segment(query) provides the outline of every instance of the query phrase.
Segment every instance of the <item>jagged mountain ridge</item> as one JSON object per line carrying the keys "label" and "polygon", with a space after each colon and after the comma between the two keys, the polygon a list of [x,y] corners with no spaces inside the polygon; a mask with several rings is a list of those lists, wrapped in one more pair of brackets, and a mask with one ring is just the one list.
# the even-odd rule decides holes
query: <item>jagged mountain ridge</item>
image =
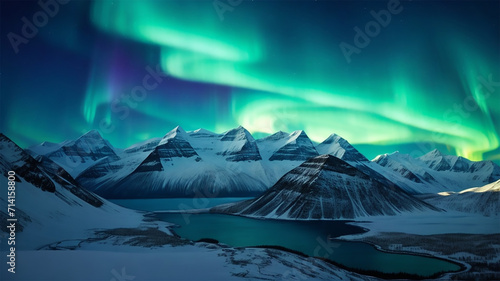
{"label": "jagged mountain ridge", "polygon": [[2,174],[6,175],[8,171],[14,171],[16,175],[35,187],[47,192],[54,193],[60,197],[62,196],[56,186],[59,186],[69,191],[75,195],[80,199],[95,207],[100,207],[104,202],[96,196],[80,186],[72,176],[55,162],[44,156],[41,156],[36,159],[30,155],[8,138],[0,133],[0,166]]}
{"label": "jagged mountain ridge", "polygon": [[[16,240],[23,242],[15,244],[16,250],[35,250],[52,243],[56,244],[74,239],[83,239],[93,236],[95,231],[99,230],[128,227],[138,227],[146,221],[142,213],[121,207],[109,202],[84,188],[63,168],[45,156],[38,156],[34,158],[4,135],[0,133],[0,172],[4,177],[6,183],[9,170],[15,172],[15,207],[14,216],[17,220],[15,224]],[[14,218],[7,212],[7,205],[12,200],[5,191],[0,196],[0,203],[6,206],[0,210],[0,218],[6,221],[7,218]],[[8,235],[9,231],[5,224],[0,231]]]}
{"label": "jagged mountain ridge", "polygon": [[2,169],[2,174],[7,176],[7,172],[12,170],[22,177],[28,182],[44,191],[55,192],[55,185],[48,177],[45,172],[40,169],[37,161],[3,134],[0,134],[0,166]]}
{"label": "jagged mountain ridge", "polygon": [[227,131],[220,139],[221,142],[231,143],[231,145],[224,150],[218,153],[223,156],[230,156],[225,159],[227,160],[236,162],[241,161],[255,161],[262,160],[258,147],[252,135],[245,129],[241,125],[238,128]]}
{"label": "jagged mountain ridge", "polygon": [[377,180],[387,186],[394,186],[400,188],[392,181],[387,179],[380,171],[378,165],[373,163],[369,160],[363,155],[346,140],[340,136],[336,134],[331,134],[326,140],[316,146],[317,151],[321,154],[328,154],[336,157],[346,162],[360,170],[364,173]]}
{"label": "jagged mountain ridge", "polygon": [[262,195],[254,199],[245,201],[228,206],[214,207],[212,211],[256,217],[261,217],[279,219],[342,219],[381,215],[394,215],[398,213],[429,210],[439,211],[430,205],[415,198],[396,186],[388,186],[339,158],[326,154],[310,159],[286,174],[272,187]]}
{"label": "jagged mountain ridge", "polygon": [[[330,135],[326,140],[315,146],[303,131],[295,131],[290,134],[281,131],[267,137],[255,140],[247,130],[241,127],[219,134],[202,129],[186,132],[178,126],[161,138],[154,138],[132,146],[116,153],[116,157],[111,155],[98,159],[76,177],[79,183],[105,197],[131,198],[140,197],[191,197],[202,188],[207,192],[221,196],[256,196],[268,189],[283,175],[306,160],[321,154],[329,154],[339,158],[388,186],[396,186],[414,194],[445,191],[457,191],[466,188],[485,184],[500,178],[500,168],[490,161],[475,162],[434,152],[417,159],[396,153],[381,155],[370,162],[346,140],[335,134]],[[44,143],[38,147],[47,146],[53,151],[44,155],[56,162],[62,158],[54,158],[54,149],[57,145]],[[451,162],[449,170],[444,169],[445,164],[436,165],[440,161]],[[465,172],[461,163],[469,164],[469,169]],[[450,179],[461,179],[453,184],[448,184]],[[66,141],[62,147],[75,142]],[[70,170],[75,164],[70,160]],[[64,168],[65,161],[58,161]],[[102,136],[93,135],[98,139]],[[137,189],[140,184],[142,190]]]}
{"label": "jagged mountain ridge", "polygon": [[[212,133],[202,129],[190,132],[186,132],[178,126],[168,133],[159,141],[155,140],[143,143],[124,150],[120,160],[109,162],[103,162],[82,172],[77,180],[102,196],[110,198],[189,197],[204,193],[216,196],[255,196],[265,191],[276,179],[292,168],[302,163],[301,157],[315,148],[305,133],[299,133],[283,136],[283,142],[282,146],[277,146],[272,154],[279,155],[287,154],[279,151],[283,147],[285,151],[293,149],[302,153],[297,159],[283,157],[279,160],[263,160],[259,150],[259,145],[247,130],[240,126],[221,134]],[[271,161],[280,162],[274,165],[269,165]],[[142,187],[138,191],[137,186]]]}
{"label": "jagged mountain ridge", "polygon": [[435,193],[443,191],[459,191],[468,188],[487,184],[500,179],[500,167],[490,161],[482,161],[474,162],[459,156],[444,155],[436,149],[418,158],[414,158],[409,155],[397,152],[390,154],[378,155],[372,162],[378,164],[378,166],[371,166],[387,177],[387,178],[411,193]]}
{"label": "jagged mountain ridge", "polygon": [[[420,160],[429,165],[429,167],[439,171],[450,171],[460,173],[466,173],[475,174],[475,178],[472,180],[482,180],[484,184],[487,184],[497,180],[500,178],[500,167],[491,161],[477,161],[477,162],[469,160],[460,156],[445,155],[436,149],[418,158]],[[447,170],[443,167],[451,167]],[[437,166],[433,165],[437,162]],[[481,175],[483,178],[479,178]]]}
{"label": "jagged mountain ridge", "polygon": [[428,165],[432,169],[438,171],[446,171],[465,172],[468,170],[470,165],[472,161],[459,156],[458,157],[449,155],[443,155],[439,150],[435,149],[423,156],[419,157],[419,159]]}
{"label": "jagged mountain ridge", "polygon": [[262,145],[270,141],[274,142],[274,145],[278,144],[281,147],[275,151],[273,153],[269,158],[270,161],[289,160],[301,161],[305,161],[312,157],[318,156],[319,154],[316,150],[313,144],[304,131],[301,130],[293,132],[287,136],[283,136],[281,133],[281,138],[278,136],[272,135],[272,137],[268,139],[263,139],[260,143]]}
{"label": "jagged mountain ridge", "polygon": [[[16,180],[16,197],[22,198],[24,204],[16,209],[16,214],[19,219],[18,223],[21,229],[34,222],[41,222],[37,219],[40,214],[29,209],[36,208],[35,204],[27,204],[31,199],[40,200],[46,199],[70,208],[73,206],[85,207],[90,209],[99,208],[105,203],[100,198],[83,188],[61,167],[46,157],[42,157],[35,159],[7,137],[0,133],[0,172],[6,176],[9,171],[14,171]],[[6,193],[0,196],[0,201],[7,202]],[[0,217],[7,217],[6,210],[0,210]]]}
{"label": "jagged mountain ridge", "polygon": [[[168,237],[157,235],[158,231],[173,235],[167,227],[172,224],[166,222],[152,221],[151,218],[144,217],[144,213],[123,208],[110,203],[79,187],[69,173],[45,156],[34,158],[6,137],[0,133],[0,171],[4,176],[9,171],[16,170],[16,194],[21,201],[15,208],[16,217],[15,227],[17,244],[13,245],[22,258],[22,262],[30,264],[30,270],[38,271],[21,280],[35,280],[47,271],[47,266],[63,264],[67,273],[66,281],[75,276],[74,271],[67,268],[73,268],[77,271],[90,258],[95,259],[95,251],[104,253],[96,259],[101,266],[103,261],[110,260],[109,269],[117,262],[109,258],[116,246],[123,245],[119,249],[132,253],[128,256],[132,258],[138,252],[132,248],[160,248],[161,260],[169,259],[174,260],[178,258],[178,253],[188,253],[196,259],[196,253],[214,252],[212,246],[200,251],[194,248],[206,247],[201,244],[191,246],[184,242],[175,244]],[[297,269],[297,261],[301,270],[306,270],[314,264],[300,263],[306,259],[294,254],[273,250],[275,252],[249,253],[245,252],[237,253],[243,258],[256,260],[256,268],[260,269],[263,261],[267,265],[272,265],[276,261],[286,265],[290,272]],[[340,277],[344,280],[372,280],[357,274],[353,274],[344,270],[319,266],[315,276],[326,280],[331,276]],[[37,254],[40,250],[57,254],[61,250],[72,253],[69,258],[64,254],[55,264],[53,259],[43,255],[43,260],[49,261],[40,265],[40,255],[29,256],[31,252]],[[55,190],[43,190],[43,182],[31,182],[32,175],[21,172],[28,170],[53,183]],[[185,245],[178,252],[165,255],[168,251],[157,245]],[[87,274],[85,279],[94,280],[109,278],[109,270],[101,274]],[[228,248],[217,247],[217,252],[205,258],[204,262],[222,255]],[[238,261],[228,263],[237,271],[249,266]],[[283,267],[274,268],[270,266],[271,274],[278,276],[283,273]],[[7,207],[7,192],[1,192],[0,202]],[[0,231],[3,237],[8,237],[11,230],[7,228],[7,223]],[[220,269],[227,269],[227,260],[224,255],[220,260]],[[0,216],[5,222],[8,217],[6,209],[1,208]],[[55,274],[49,272],[41,279],[52,280]],[[257,276],[269,277],[269,270]],[[87,200],[92,197],[97,200],[95,205]],[[312,277],[309,271],[299,277]],[[184,272],[180,269],[175,276],[183,276]],[[74,194],[76,190],[82,191],[86,195]],[[165,276],[165,272],[159,272],[157,276]],[[146,269],[141,275],[149,276]],[[213,278],[220,279],[220,275],[214,274]],[[152,249],[145,249],[150,256]],[[150,240],[155,242],[151,247]],[[158,236],[163,240],[158,242]],[[227,277],[233,276],[228,272]],[[86,251],[88,244],[90,251]],[[123,269],[121,276],[125,276]],[[200,275],[194,274],[194,278]],[[179,265],[183,265],[182,260]]]}
{"label": "jagged mountain ridge", "polygon": [[75,177],[85,169],[106,158],[110,158],[115,160],[118,159],[117,153],[111,144],[106,140],[95,130],[91,130],[74,141],[68,141],[58,144],[49,143],[45,142],[39,145],[30,147],[28,150],[32,155],[43,155],[62,166],[74,177]]}
{"label": "jagged mountain ridge", "polygon": [[332,134],[320,144],[316,146],[317,151],[321,154],[329,154],[336,157],[348,162],[350,161],[361,162],[369,162],[369,160],[356,149],[346,140],[340,136],[336,134]]}

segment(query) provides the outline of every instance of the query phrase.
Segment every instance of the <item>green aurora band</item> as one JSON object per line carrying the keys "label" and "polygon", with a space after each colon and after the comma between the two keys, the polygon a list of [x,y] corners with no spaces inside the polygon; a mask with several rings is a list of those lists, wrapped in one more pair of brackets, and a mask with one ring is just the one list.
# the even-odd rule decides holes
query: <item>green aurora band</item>
{"label": "green aurora band", "polygon": [[[484,152],[499,151],[498,123],[500,115],[498,85],[495,92],[483,82],[499,77],[498,54],[491,56],[492,51],[478,43],[472,30],[457,34],[454,19],[437,23],[431,20],[417,24],[417,18],[409,16],[405,22],[396,20],[399,15],[393,15],[393,21],[358,54],[352,55],[352,63],[347,63],[338,46],[341,41],[352,43],[354,33],[352,27],[364,25],[370,18],[360,18],[346,33],[335,27],[343,22],[327,14],[323,17],[305,14],[302,9],[290,7],[292,2],[245,2],[225,14],[225,20],[221,21],[210,2],[184,1],[94,1],[91,11],[91,20],[100,30],[156,47],[162,70],[178,79],[227,86],[231,87],[230,118],[219,118],[214,127],[182,113],[178,106],[160,107],[153,97],[134,109],[149,117],[200,127],[220,132],[241,124],[252,133],[269,133],[304,129],[314,141],[321,142],[333,131],[353,143],[383,145],[431,141],[453,147],[457,154],[473,160],[482,160]],[[94,122],[97,108],[111,102],[110,85],[104,81],[90,81],[84,107],[84,114],[88,123]],[[409,32],[416,24],[421,30],[433,25],[433,29],[426,32]],[[378,2],[371,9],[383,9],[384,5]],[[218,109],[214,105],[205,113],[212,114]],[[358,12],[363,16],[369,16],[368,10]],[[497,153],[488,157],[495,160],[500,157]],[[278,20],[268,15],[281,15]],[[295,5],[313,5],[310,3],[299,3]]]}

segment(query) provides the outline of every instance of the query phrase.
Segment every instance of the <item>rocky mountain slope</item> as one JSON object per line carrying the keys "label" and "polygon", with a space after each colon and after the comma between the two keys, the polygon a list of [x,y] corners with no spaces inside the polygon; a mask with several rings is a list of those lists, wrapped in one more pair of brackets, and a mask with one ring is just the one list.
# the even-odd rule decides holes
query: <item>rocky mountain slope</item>
{"label": "rocky mountain slope", "polygon": [[227,206],[214,207],[211,211],[259,217],[285,219],[341,219],[381,215],[394,215],[401,212],[409,212],[429,210],[439,210],[415,198],[396,186],[387,186],[362,171],[342,160],[330,155],[322,155],[311,159],[286,174],[272,187],[262,195],[254,199]]}

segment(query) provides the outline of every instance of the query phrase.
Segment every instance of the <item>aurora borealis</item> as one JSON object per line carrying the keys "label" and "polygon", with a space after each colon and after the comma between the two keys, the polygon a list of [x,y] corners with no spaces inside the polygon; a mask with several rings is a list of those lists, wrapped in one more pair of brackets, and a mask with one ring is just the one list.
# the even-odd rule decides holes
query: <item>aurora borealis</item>
{"label": "aurora borealis", "polygon": [[257,137],[278,131],[305,130],[311,139],[320,142],[333,132],[343,136],[369,158],[395,149],[418,156],[436,147],[474,160],[500,160],[500,1],[400,1],[400,13],[392,14],[387,24],[379,26],[375,36],[368,36],[370,42],[347,59],[339,46],[342,42],[355,46],[356,29],[374,34],[373,14],[387,9],[398,1],[180,1],[174,0],[70,1],[64,5],[57,2],[58,10],[28,43],[19,43],[17,55],[8,34],[15,33],[22,36],[23,17],[33,21],[33,15],[43,8],[35,1],[1,2],[1,73],[0,130],[23,147],[45,141],[59,142],[77,137],[88,130],[96,129],[115,146],[123,148],[151,137],[160,137],[178,124],[188,131],[200,128],[220,132],[242,125]]}

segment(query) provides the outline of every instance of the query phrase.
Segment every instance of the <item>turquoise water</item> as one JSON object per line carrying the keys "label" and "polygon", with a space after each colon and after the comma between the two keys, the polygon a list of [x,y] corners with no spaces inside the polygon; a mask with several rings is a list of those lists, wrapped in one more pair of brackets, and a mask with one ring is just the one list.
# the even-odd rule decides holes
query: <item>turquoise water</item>
{"label": "turquoise water", "polygon": [[159,217],[163,220],[180,225],[174,231],[181,236],[195,241],[204,238],[212,238],[229,245],[236,247],[244,247],[264,245],[281,246],[301,252],[307,255],[323,257],[349,267],[367,270],[375,270],[387,273],[397,273],[401,272],[426,276],[430,276],[438,272],[447,271],[456,271],[460,269],[458,265],[439,259],[411,255],[387,253],[377,250],[371,245],[360,242],[350,242],[332,239],[341,235],[361,233],[362,229],[348,224],[344,221],[285,221],[252,219],[243,217],[215,214],[160,214]]}
{"label": "turquoise water", "polygon": [[[247,247],[264,245],[281,246],[298,251],[310,256],[323,257],[351,268],[358,268],[364,270],[374,270],[386,273],[397,273],[401,272],[426,276],[430,276],[438,272],[461,270],[458,265],[440,259],[403,254],[386,253],[378,250],[367,243],[342,241],[333,238],[343,235],[361,233],[365,231],[361,228],[347,224],[346,221],[299,221],[265,220],[218,214],[164,214],[156,214],[162,220],[177,224],[179,227],[174,229],[177,234],[194,241],[204,238],[212,238],[229,245],[236,247]],[[131,203],[128,207],[135,206],[140,206],[145,210],[168,210],[181,209],[182,204],[189,205],[192,199],[142,199],[140,200],[117,200],[123,205]],[[225,203],[237,200],[237,198],[213,198],[209,204]]]}
{"label": "turquoise water", "polygon": [[243,198],[239,197],[237,198],[171,198],[149,199],[116,199],[108,200],[114,203],[125,207],[137,210],[150,211],[177,210],[202,209],[210,208],[217,205],[250,199],[252,198]]}

